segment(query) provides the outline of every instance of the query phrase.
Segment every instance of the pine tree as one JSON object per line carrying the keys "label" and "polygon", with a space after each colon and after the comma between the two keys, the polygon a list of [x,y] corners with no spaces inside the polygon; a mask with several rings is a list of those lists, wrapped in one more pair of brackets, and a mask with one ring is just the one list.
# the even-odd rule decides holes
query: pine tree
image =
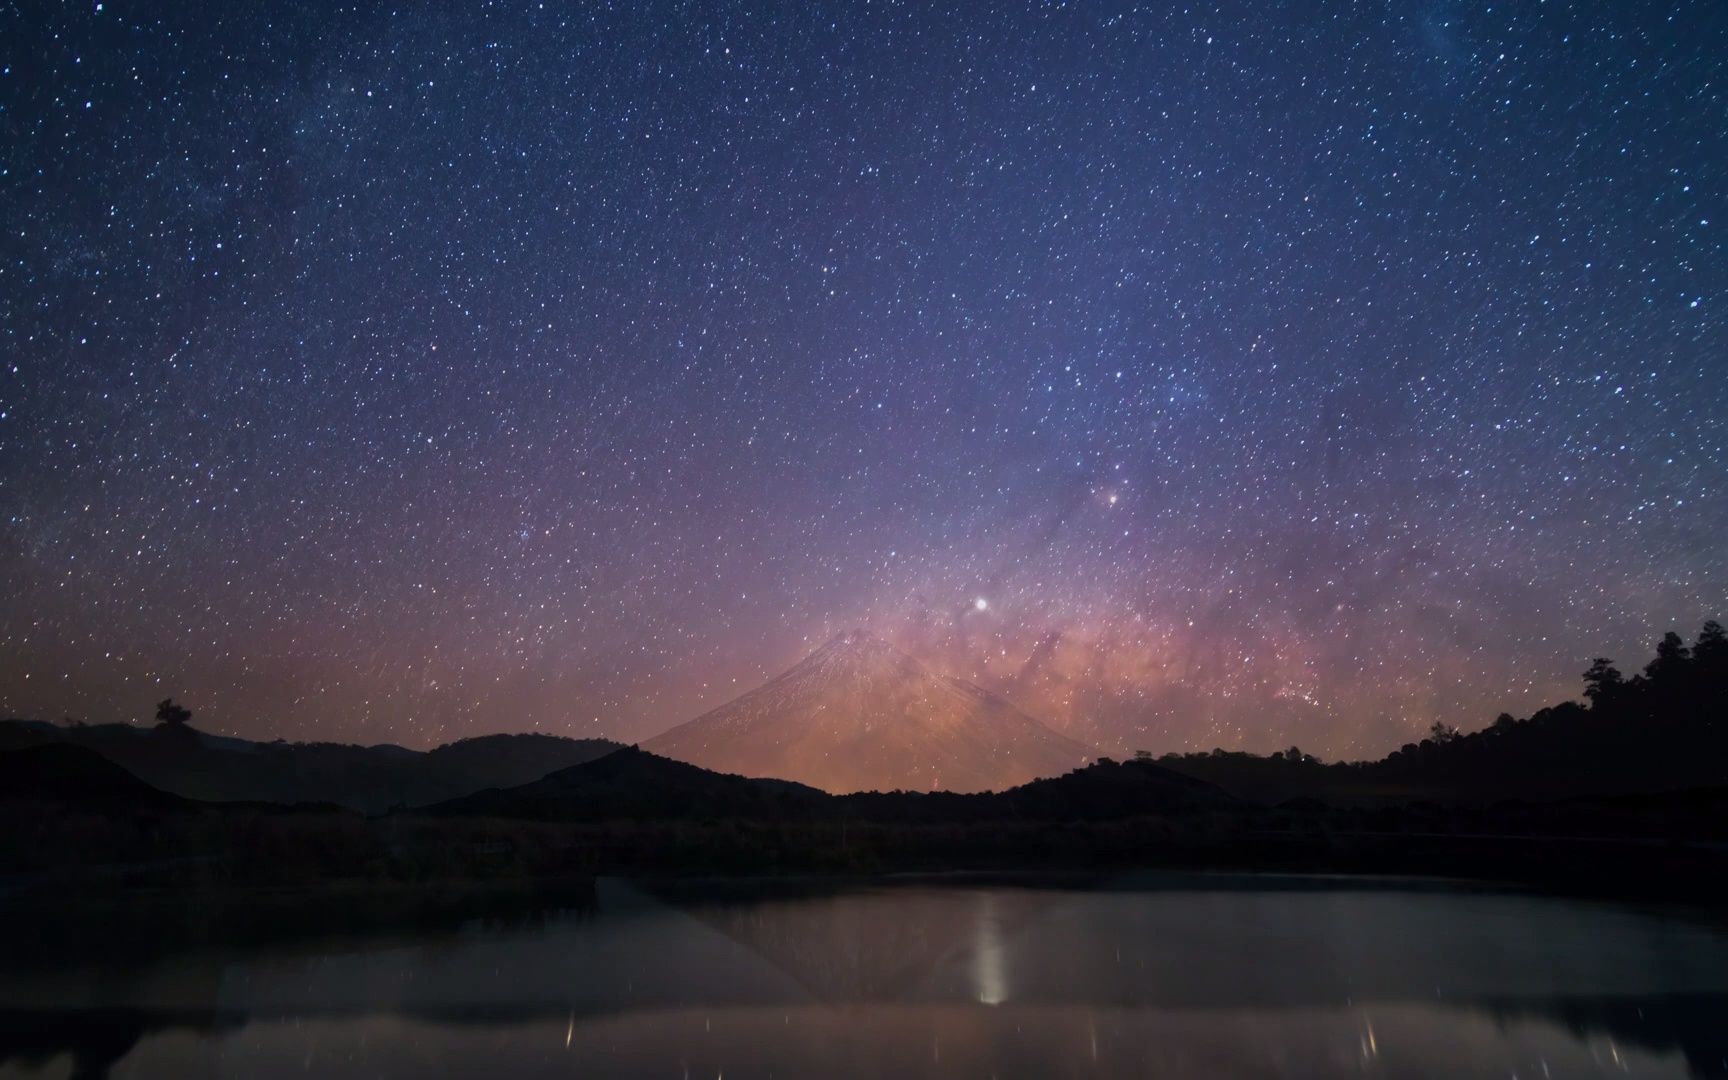
{"label": "pine tree", "polygon": [[1594,658],[1590,668],[1583,675],[1586,686],[1584,695],[1591,703],[1593,707],[1600,707],[1618,697],[1625,687],[1625,683],[1622,673],[1613,666],[1611,659],[1603,657]]}

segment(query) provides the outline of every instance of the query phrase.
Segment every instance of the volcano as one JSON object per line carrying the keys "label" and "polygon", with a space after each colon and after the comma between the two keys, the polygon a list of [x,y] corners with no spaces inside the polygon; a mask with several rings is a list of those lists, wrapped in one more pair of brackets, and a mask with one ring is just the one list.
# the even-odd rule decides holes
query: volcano
{"label": "volcano", "polygon": [[1090,749],[1051,730],[1005,700],[973,684],[935,673],[901,650],[865,632],[856,630],[839,634],[795,666],[755,690],[644,743],[644,749],[717,771],[791,780],[836,793],[877,790],[978,792],[1003,789],[1080,767],[1092,757]]}

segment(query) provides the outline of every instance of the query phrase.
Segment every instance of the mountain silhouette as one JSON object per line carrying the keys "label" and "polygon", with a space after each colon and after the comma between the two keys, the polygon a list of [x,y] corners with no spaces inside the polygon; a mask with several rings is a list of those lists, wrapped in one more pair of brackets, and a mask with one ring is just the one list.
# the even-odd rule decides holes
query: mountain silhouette
{"label": "mountain silhouette", "polygon": [[1091,750],[1044,726],[1003,699],[969,683],[933,672],[911,656],[862,630],[840,633],[798,664],[757,689],[644,743],[650,751],[722,772],[793,780],[834,793],[880,790],[975,792],[1006,789],[1036,778],[1063,774],[1087,762]]}
{"label": "mountain silhouette", "polygon": [[596,760],[560,770],[532,783],[507,789],[486,790],[421,810],[433,816],[516,818],[565,821],[780,817],[807,814],[829,798],[825,793],[797,783],[724,774],[629,747]]}
{"label": "mountain silhouette", "polygon": [[602,739],[573,739],[541,734],[493,735],[464,739],[423,752],[392,745],[358,746],[330,743],[258,742],[203,733],[189,727],[140,727],[123,724],[64,726],[11,719],[0,723],[0,751],[56,743],[93,751],[155,788],[190,799],[214,802],[328,803],[369,813],[446,800],[484,789],[522,785],[555,770],[612,753],[620,744]]}

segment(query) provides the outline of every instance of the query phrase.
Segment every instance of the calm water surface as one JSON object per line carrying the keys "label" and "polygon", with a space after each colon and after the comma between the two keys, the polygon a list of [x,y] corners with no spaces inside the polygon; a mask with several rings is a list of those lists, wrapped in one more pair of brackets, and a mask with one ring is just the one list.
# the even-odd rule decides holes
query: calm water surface
{"label": "calm water surface", "polygon": [[1718,924],[1612,905],[1463,890],[1279,879],[1141,879],[1098,888],[901,884],[755,895],[744,889],[653,888],[601,881],[592,905],[515,925],[476,924],[448,933],[222,950],[182,950],[146,961],[56,964],[46,970],[0,974],[0,1077],[856,1077],[1415,1077],[1728,1076],[1728,933]]}

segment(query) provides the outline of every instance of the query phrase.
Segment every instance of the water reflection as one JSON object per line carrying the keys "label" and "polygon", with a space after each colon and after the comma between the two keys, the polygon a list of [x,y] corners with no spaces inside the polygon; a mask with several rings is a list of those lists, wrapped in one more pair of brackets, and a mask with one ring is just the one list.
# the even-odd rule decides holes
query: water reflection
{"label": "water reflection", "polygon": [[977,1001],[987,1005],[999,1005],[1007,999],[1007,975],[1005,967],[1005,951],[997,909],[997,893],[980,891],[977,902],[977,910],[974,924],[973,967]]}
{"label": "water reflection", "polygon": [[598,910],[521,926],[482,926],[389,940],[194,950],[137,963],[73,963],[0,975],[0,1076],[686,1076],[1457,1076],[1728,1076],[1728,938],[1718,927],[1625,908],[1513,895],[1366,888],[1356,883],[1225,882],[1131,882],[1110,889],[907,885],[766,894],[729,888],[599,886]]}

